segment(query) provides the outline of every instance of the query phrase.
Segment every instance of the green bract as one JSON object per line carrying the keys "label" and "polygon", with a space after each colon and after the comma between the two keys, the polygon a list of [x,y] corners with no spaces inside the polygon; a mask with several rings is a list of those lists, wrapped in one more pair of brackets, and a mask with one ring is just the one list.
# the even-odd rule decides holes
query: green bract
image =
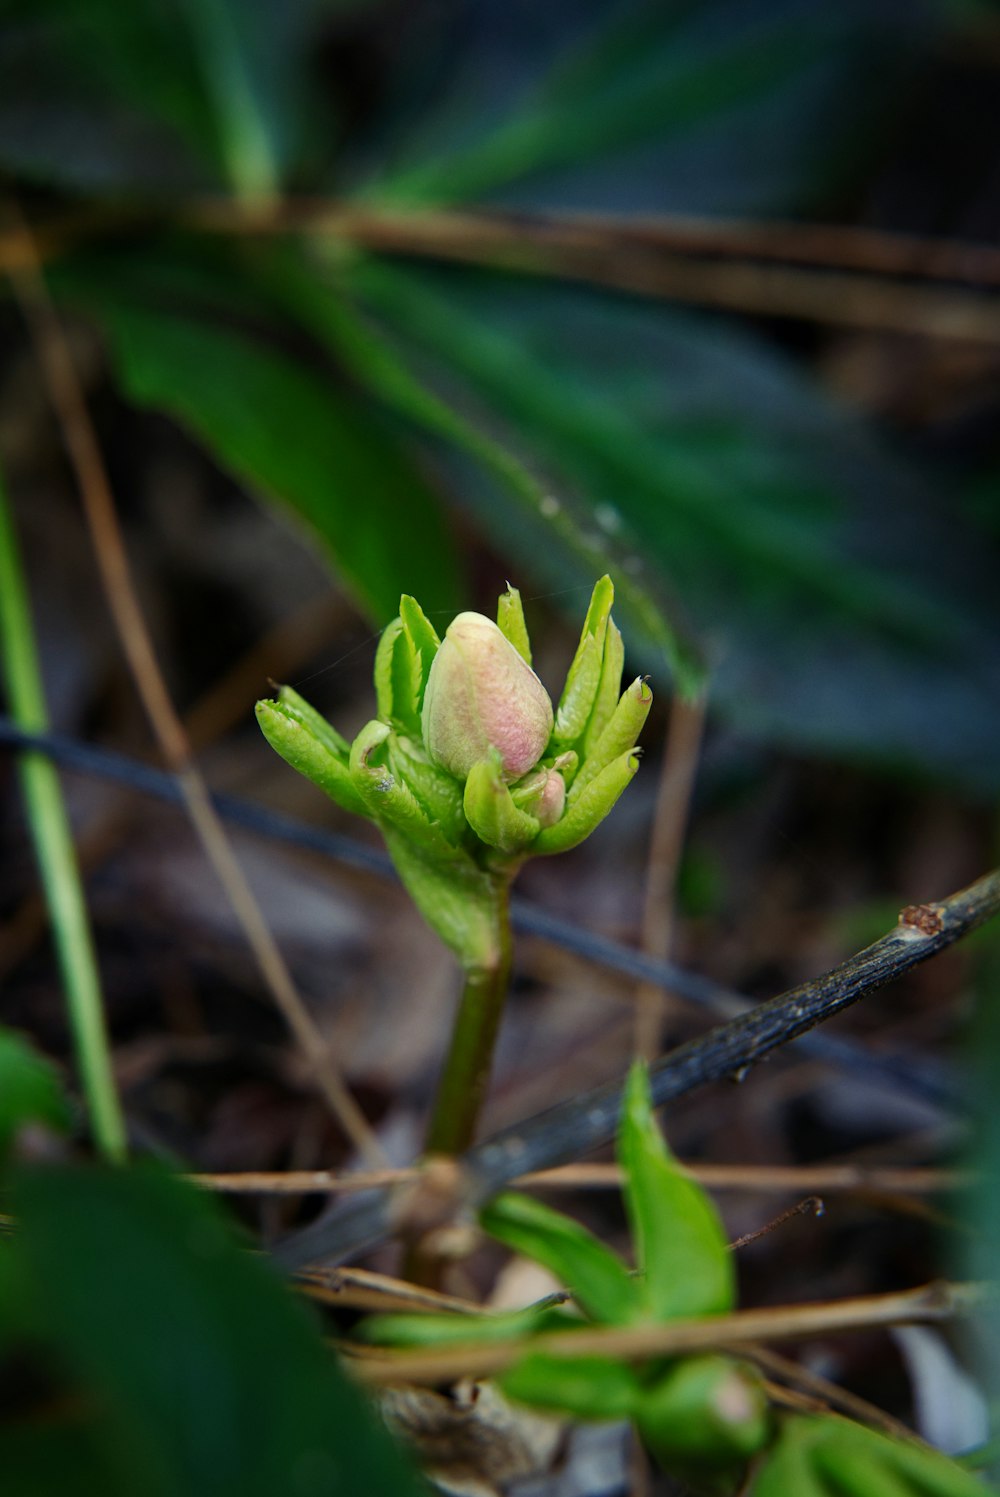
{"label": "green bract", "polygon": [[638,678],[622,693],[623,642],[610,614],[613,585],[607,576],[597,583],[557,710],[531,667],[531,651],[519,593],[509,586],[498,602],[497,623],[477,613],[459,613],[441,640],[415,600],[404,595],[398,617],[384,630],[375,659],[376,715],[350,745],[290,687],[256,706],[263,734],[280,755],[345,809],[377,822],[402,879],[427,920],[469,969],[491,965],[496,956],[498,903],[513,873],[527,857],[564,851],[583,841],[605,817],[638,768],[637,738],[651,707],[652,691]]}

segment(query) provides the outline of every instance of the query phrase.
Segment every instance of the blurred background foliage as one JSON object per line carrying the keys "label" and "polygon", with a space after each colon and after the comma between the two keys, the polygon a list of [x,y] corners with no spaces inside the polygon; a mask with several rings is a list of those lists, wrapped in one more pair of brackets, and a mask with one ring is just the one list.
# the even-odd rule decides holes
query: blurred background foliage
{"label": "blurred background foliage", "polygon": [[[27,218],[80,365],[160,647],[196,744],[212,744],[214,779],[256,789],[264,749],[247,735],[250,705],[271,671],[327,670],[316,695],[360,724],[369,713],[371,636],[413,592],[436,620],[493,597],[508,574],[540,614],[575,616],[595,577],[610,569],[632,664],[689,695],[706,692],[712,715],[693,839],[680,874],[681,956],[752,994],[813,973],[883,928],[905,898],[941,895],[995,859],[994,806],[1000,783],[1000,128],[1000,17],[972,0],[552,0],[129,0],[1,0],[0,17],[0,265],[18,270],[12,199]],[[214,1169],[326,1164],[345,1150],[236,957],[218,897],[171,821],[75,791],[132,1131],[157,1151]],[[250,845],[241,848],[307,993],[325,997],[324,1023],[372,1120],[413,1143],[412,1108],[437,1057],[449,972],[389,894],[314,886]],[[24,324],[9,296],[0,301],[0,453],[27,543],[54,722],[67,731],[147,747],[115,660]],[[787,1161],[898,1144],[902,1161],[940,1160],[957,1142],[948,1120],[842,1080],[824,1089],[777,1064],[712,1116],[677,1110],[680,1145]],[[536,953],[522,972],[520,996],[559,993],[548,1008],[512,1005],[497,1115],[506,1120],[598,1078],[628,1049],[627,1019],[610,1020],[594,980]],[[58,1210],[44,1183],[23,1186],[60,1300],[32,1291],[37,1336],[72,1340],[74,1375],[93,1377],[89,1295],[109,1304],[124,1364],[165,1327],[143,1321],[107,1253],[118,1209],[150,1227],[136,1253],[153,1255],[164,1213],[193,1211],[156,1180],[125,1206],[100,1179],[80,1214],[106,1226],[84,1267],[59,1252]],[[752,1296],[863,1292],[935,1272],[940,1246],[928,1221],[871,1221],[853,1205],[802,1252],[802,1224],[746,1267]],[[20,844],[0,868],[0,965],[15,1022],[55,1055],[67,1050]],[[536,877],[531,894],[634,940],[654,782],[609,831],[625,868],[610,888],[603,853]],[[911,983],[904,1019],[876,999],[858,1025],[938,1054],[972,1004],[995,998],[996,938],[984,931],[973,960],[956,953]],[[909,1410],[898,1360],[867,1342],[831,1367],[852,1386]],[[219,1329],[233,1377],[261,1350]],[[28,1086],[40,1117],[56,1108],[41,1061]],[[306,816],[324,814],[275,773],[275,795]],[[291,1223],[273,1201],[253,1221],[265,1240]],[[306,1363],[315,1356],[296,1323],[281,1330]],[[373,978],[358,955],[363,944],[383,963]],[[760,1220],[744,1202],[732,1235]]]}
{"label": "blurred background foliage", "polygon": [[[523,582],[552,589],[579,584],[609,564],[647,668],[662,673],[664,654],[685,690],[707,677],[716,706],[752,732],[809,748],[915,768],[983,792],[997,788],[1000,702],[995,455],[980,391],[964,415],[941,409],[917,432],[878,408],[895,391],[851,389],[834,234],[811,286],[821,325],[697,309],[616,289],[653,254],[627,235],[651,216],[851,221],[873,228],[980,236],[991,227],[990,110],[971,50],[993,28],[989,9],[859,0],[832,7],[805,0],[557,5],[307,3],[7,0],[0,39],[0,159],[30,196],[59,297],[95,322],[123,397],[176,419],[226,472],[304,519],[357,604],[378,625],[405,588],[438,607],[470,600],[457,541],[467,520],[498,547]],[[995,373],[995,338],[940,349],[910,338],[886,284],[882,342],[904,359],[964,358]],[[530,230],[550,220],[602,223],[601,250],[589,274]],[[334,203],[316,233],[298,235],[285,193]],[[939,136],[956,136],[955,101],[966,119],[960,182],[947,178]],[[483,208],[502,215],[500,243],[478,242],[462,215]],[[708,251],[706,296],[725,284],[733,259]],[[231,193],[247,213],[212,207],[205,195]],[[781,259],[762,268],[778,288],[792,267]],[[959,97],[959,69],[973,75],[967,97]],[[962,444],[949,427],[977,428]]]}

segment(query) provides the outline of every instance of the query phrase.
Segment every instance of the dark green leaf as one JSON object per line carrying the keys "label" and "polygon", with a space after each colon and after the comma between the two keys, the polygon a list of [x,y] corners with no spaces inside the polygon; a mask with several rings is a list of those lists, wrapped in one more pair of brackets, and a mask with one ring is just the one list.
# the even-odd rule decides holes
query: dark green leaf
{"label": "dark green leaf", "polygon": [[937,1451],[914,1442],[896,1439],[838,1417],[817,1415],[789,1418],[750,1487],[751,1497],[798,1497],[799,1493],[829,1497],[984,1497],[988,1489],[966,1470]]}
{"label": "dark green leaf", "polygon": [[655,1320],[723,1313],[732,1308],[736,1297],[733,1262],[719,1216],[702,1188],[682,1174],[666,1146],[651,1109],[647,1070],[637,1062],[629,1074],[617,1144],[618,1156],[624,1177],[624,1196],[648,1314]]}
{"label": "dark green leaf", "polygon": [[[384,398],[473,455],[480,472],[460,470],[460,492],[520,568],[556,586],[610,561],[627,640],[663,647],[679,614],[713,656],[712,698],[745,728],[804,746],[921,766],[989,792],[1000,783],[1000,622],[995,604],[996,547],[956,521],[954,505],[880,450],[847,415],[834,409],[763,343],[698,318],[582,291],[461,273],[429,273],[367,262],[350,273],[391,352],[369,349],[355,361]],[[404,386],[399,360],[407,372],[486,437],[485,455]]]}
{"label": "dark green leaf", "polygon": [[8,1029],[0,1027],[0,1158],[4,1155],[16,1132],[27,1123],[39,1123],[64,1132],[70,1125],[69,1108],[58,1076],[53,1066],[39,1054],[25,1038]]}
{"label": "dark green leaf", "polygon": [[[103,273],[67,274],[61,283],[66,293],[97,315],[109,337],[118,378],[130,399],[173,415],[200,440],[226,469],[306,522],[320,541],[361,607],[378,623],[395,615],[401,592],[415,590],[433,606],[453,603],[458,590],[454,547],[435,496],[381,421],[319,373],[272,346],[264,338],[182,310],[162,309],[152,295],[143,300],[141,279],[122,296],[113,282],[113,261]],[[206,294],[214,292],[215,277],[203,277]]]}
{"label": "dark green leaf", "polygon": [[[22,168],[63,182],[93,181],[95,156],[105,174],[149,188],[169,185],[138,152],[121,146],[130,133],[152,140],[159,151],[181,142],[207,167],[214,168],[238,190],[248,194],[268,193],[278,185],[303,143],[311,116],[304,51],[313,12],[312,0],[289,0],[278,7],[264,0],[90,0],[83,6],[75,0],[14,0],[7,8],[8,31],[0,55],[7,59],[0,77],[7,86],[0,97],[0,151]],[[31,142],[29,120],[42,130],[42,143]],[[71,127],[79,120],[83,134],[75,139]],[[33,93],[25,88],[25,77],[31,77]]]}
{"label": "dark green leaf", "polygon": [[[432,105],[402,118],[387,163],[366,188],[367,195],[407,203],[450,203],[485,198],[524,207],[742,213],[789,204],[826,184],[849,146],[859,155],[886,103],[900,58],[899,32],[909,10],[892,0],[848,0],[826,7],[800,0],[681,0],[671,5],[640,0],[622,5],[591,4],[547,7],[543,18],[534,5],[461,5],[449,29],[446,9],[431,38],[400,49],[407,70],[416,70],[420,42],[437,63],[441,84],[431,93]],[[844,85],[851,86],[851,127],[844,129]]]}
{"label": "dark green leaf", "polygon": [[582,1225],[528,1196],[511,1192],[497,1196],[479,1214],[484,1229],[517,1252],[546,1266],[569,1291],[586,1315],[599,1323],[620,1324],[634,1322],[641,1314],[641,1297],[636,1284],[622,1261]]}
{"label": "dark green leaf", "polygon": [[419,1487],[358,1391],[340,1372],[313,1322],[261,1259],[240,1248],[220,1211],[207,1196],[156,1171],[59,1169],[24,1171],[15,1180],[14,1198],[31,1285],[31,1306],[38,1338],[58,1351],[58,1358],[114,1421],[118,1449],[131,1465],[134,1491],[161,1497],[272,1497],[276,1494],[370,1493],[385,1497],[417,1492]]}

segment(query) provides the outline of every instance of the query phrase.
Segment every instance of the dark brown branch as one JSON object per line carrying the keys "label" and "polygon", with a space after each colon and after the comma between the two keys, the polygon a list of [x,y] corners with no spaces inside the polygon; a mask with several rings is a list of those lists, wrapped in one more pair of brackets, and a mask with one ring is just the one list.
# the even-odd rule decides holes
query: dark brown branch
{"label": "dark brown branch", "polygon": [[[909,906],[901,912],[897,926],[881,939],[822,976],[785,993],[671,1051],[651,1068],[651,1087],[658,1106],[711,1082],[742,1074],[757,1061],[946,948],[1000,910],[1000,871],[996,871],[934,905]],[[623,1083],[618,1081],[556,1105],[472,1150],[461,1159],[462,1187],[456,1206],[474,1207],[492,1196],[520,1175],[566,1163],[613,1139],[617,1129]],[[346,1258],[393,1231],[394,1195],[386,1190],[318,1222],[279,1245],[275,1256],[285,1266],[293,1269],[317,1260]]]}

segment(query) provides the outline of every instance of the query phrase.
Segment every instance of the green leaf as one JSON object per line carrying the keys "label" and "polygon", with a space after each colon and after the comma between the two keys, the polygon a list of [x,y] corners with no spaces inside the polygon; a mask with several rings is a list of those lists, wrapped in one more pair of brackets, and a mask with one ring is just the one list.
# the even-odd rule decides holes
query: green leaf
{"label": "green leaf", "polygon": [[[368,261],[344,272],[372,320],[370,342],[381,336],[389,351],[494,445],[478,450],[466,433],[447,432],[440,413],[413,399],[396,368],[370,349],[354,366],[381,383],[382,395],[474,458],[461,472],[461,495],[513,562],[556,588],[581,575],[581,560],[611,570],[626,637],[634,649],[665,651],[685,691],[701,689],[689,642],[693,634],[713,654],[712,701],[743,728],[805,747],[935,771],[992,794],[1000,783],[1000,632],[993,598],[998,548],[957,516],[952,496],[932,493],[920,475],[879,449],[857,421],[828,402],[764,342],[703,318],[573,288],[524,283],[484,273],[420,271]],[[532,491],[524,470],[546,479]]]}
{"label": "green leaf", "polygon": [[284,698],[284,690],[280,701],[261,700],[256,705],[256,718],[263,734],[271,746],[288,764],[315,784],[345,811],[366,816],[372,815],[352,780],[348,766],[341,754],[333,751],[328,733],[321,736],[316,732],[313,719],[319,716],[311,707],[309,718],[305,717],[299,705]]}
{"label": "green leaf", "polygon": [[[852,102],[871,138],[881,81],[883,101],[892,78],[891,31],[884,8],[851,0],[830,8],[793,0],[776,7],[765,0],[686,0],[668,6],[644,3],[578,7],[560,15],[559,26],[539,24],[531,7],[506,9],[502,31],[486,21],[451,31],[441,27],[439,64],[447,86],[434,92],[432,107],[411,118],[365,195],[396,204],[443,204],[486,198],[520,206],[581,205],[643,211],[757,212],[814,191],[851,138],[843,120],[843,91],[853,84]],[[490,48],[503,50],[504,68],[497,68]]]}
{"label": "green leaf", "polygon": [[724,1313],[733,1307],[735,1296],[733,1261],[719,1216],[703,1189],[682,1174],[668,1150],[652,1111],[646,1065],[636,1062],[629,1073],[617,1146],[624,1181],[624,1195],[647,1311],[654,1320]]}
{"label": "green leaf", "polygon": [[267,499],[306,523],[364,612],[378,624],[396,615],[400,594],[412,588],[429,597],[452,601],[458,592],[455,551],[435,495],[379,419],[304,362],[298,362],[254,334],[233,329],[203,314],[196,316],[141,301],[141,284],[120,298],[114,290],[112,262],[104,270],[61,279],[67,294],[98,316],[109,338],[116,374],[129,400],[170,414],[203,443],[221,465]]}
{"label": "green leaf", "polygon": [[413,650],[420,663],[415,708],[418,724],[423,703],[423,697],[431,667],[441,641],[415,598],[405,594],[400,598],[400,617]]}
{"label": "green leaf", "polygon": [[508,854],[516,854],[526,849],[539,833],[540,824],[534,816],[518,808],[502,775],[498,754],[492,758],[474,764],[467,777],[463,801],[466,819],[478,837],[488,845]]}
{"label": "green leaf", "polygon": [[552,1330],[565,1330],[580,1324],[579,1319],[551,1306],[532,1306],[521,1310],[475,1314],[388,1314],[369,1317],[357,1327],[356,1334],[363,1341],[382,1346],[423,1347],[500,1342]]}
{"label": "green leaf", "polygon": [[896,1439],[861,1425],[833,1416],[818,1415],[789,1417],[750,1488],[751,1497],[790,1497],[794,1493],[821,1494],[825,1497],[983,1497],[991,1490],[960,1466],[937,1451],[918,1442]]}
{"label": "green leaf", "polygon": [[728,1493],[736,1488],[745,1465],[771,1438],[772,1428],[767,1399],[760,1377],[753,1368],[717,1354],[681,1358],[644,1386],[633,1413],[642,1438],[668,1471],[701,1476],[701,1482],[692,1481],[697,1490],[711,1489],[713,1476],[718,1478],[720,1491]]}
{"label": "green leaf", "polygon": [[498,1379],[501,1389],[509,1398],[532,1406],[586,1420],[617,1420],[631,1418],[641,1397],[641,1382],[630,1365],[610,1358],[591,1356],[554,1355],[537,1352],[529,1354]]}
{"label": "green leaf", "polygon": [[[30,1285],[30,1308],[39,1344],[51,1348],[53,1367],[67,1368],[78,1382],[84,1409],[106,1413],[118,1463],[132,1478],[118,1490],[161,1497],[273,1497],[275,1493],[364,1492],[383,1497],[417,1493],[422,1488],[353,1384],[341,1373],[316,1324],[262,1259],[241,1248],[221,1211],[208,1196],[157,1171],[58,1168],[21,1171],[14,1180],[14,1198]],[[48,1436],[43,1422],[34,1437],[42,1445]],[[74,1481],[66,1490],[87,1490]]]}
{"label": "green leaf", "polygon": [[[464,409],[465,402],[451,393],[444,399],[393,345],[384,328],[377,327],[348,298],[339,266],[320,260],[308,265],[299,255],[274,251],[256,266],[260,282],[314,336],[323,340],[379,401],[471,461],[473,478],[462,502],[476,503],[475,474],[486,475],[494,485],[482,510],[486,521],[502,512],[511,528],[503,535],[497,526],[497,543],[512,552],[527,572],[543,571],[560,582],[589,580],[609,567],[607,538],[553,493],[550,487],[508,442],[497,440],[481,412],[475,420]],[[625,566],[614,566],[617,596],[638,635],[668,662],[681,689],[692,695],[704,689],[705,671],[697,650],[669,602],[651,589],[648,578],[638,575],[633,556],[623,555]],[[604,518],[619,513],[608,507]]]}
{"label": "green leaf", "polygon": [[[636,678],[621,696],[596,739],[590,739],[579,772],[573,781],[570,802],[574,805],[588,785],[611,764],[635,747],[652,705],[653,693],[642,678]],[[599,703],[602,709],[600,716],[604,716],[603,703]]]}
{"label": "green leaf", "polygon": [[70,1124],[70,1111],[59,1077],[54,1067],[38,1053],[27,1039],[7,1028],[0,1026],[0,1159],[5,1154],[18,1130],[27,1123],[39,1123],[58,1131],[68,1131]]}
{"label": "green leaf", "polygon": [[[159,150],[182,142],[202,164],[216,169],[237,191],[253,198],[273,193],[297,157],[316,121],[304,50],[313,18],[311,0],[291,0],[277,7],[264,0],[132,0],[124,6],[113,0],[30,0],[9,0],[5,18],[12,23],[0,56],[14,57],[35,81],[34,110],[44,140],[28,154],[13,127],[9,137],[18,165],[56,180],[80,183],[91,179],[96,155],[105,174],[144,188],[169,185],[121,143],[131,133],[150,139]],[[17,102],[24,84],[14,65],[0,93],[9,107]],[[3,109],[0,105],[0,155],[5,145]],[[84,127],[75,141],[70,127],[78,117]],[[196,177],[189,162],[185,173],[189,182]],[[12,126],[17,122],[17,109],[11,106]]]}
{"label": "green leaf", "polygon": [[532,845],[532,855],[551,855],[571,849],[586,839],[609,813],[636,773],[639,762],[638,750],[629,750],[603,769],[586,786],[572,804],[568,803],[561,819],[553,825],[542,830]]}
{"label": "green leaf", "polygon": [[526,1195],[510,1192],[499,1195],[480,1211],[482,1227],[513,1250],[544,1265],[564,1284],[585,1314],[601,1324],[630,1324],[637,1319],[641,1301],[636,1285],[622,1261],[582,1225]]}
{"label": "green leaf", "polygon": [[508,583],[504,593],[498,598],[497,623],[504,636],[515,648],[528,665],[532,665],[532,654],[529,636],[524,615],[520,592]]}

